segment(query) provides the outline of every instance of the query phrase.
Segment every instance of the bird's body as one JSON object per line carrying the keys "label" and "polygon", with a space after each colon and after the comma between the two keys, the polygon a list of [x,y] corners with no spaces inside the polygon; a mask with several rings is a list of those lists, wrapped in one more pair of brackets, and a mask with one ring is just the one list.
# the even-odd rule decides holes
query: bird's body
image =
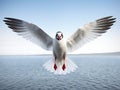
{"label": "bird's body", "polygon": [[53,44],[53,53],[56,58],[62,59],[65,54],[66,56],[66,51],[67,47],[66,49],[66,44],[64,40],[57,41],[59,40],[54,39]]}
{"label": "bird's body", "polygon": [[46,50],[52,50],[54,58],[51,60],[50,60],[44,64],[44,67],[48,70],[57,74],[64,74],[69,73],[77,69],[77,65],[72,62],[71,60],[66,57],[66,53],[69,52],[75,51],[76,50],[82,46],[86,43],[92,40],[93,40],[99,36],[100,36],[108,30],[112,26],[115,21],[115,18],[111,17],[113,16],[109,16],[107,17],[101,18],[87,24],[80,28],[72,35],[65,41],[64,38],[63,33],[59,31],[56,33],[55,38],[55,39],[52,38],[40,28],[35,25],[19,19],[11,18],[5,18],[4,22],[8,25],[8,27],[12,29],[13,31],[18,33],[18,35],[20,35],[34,43]]}
{"label": "bird's body", "polygon": [[60,63],[64,65],[65,64],[66,56],[66,51],[67,53],[66,48],[67,50],[66,45],[66,44],[64,40],[62,39],[63,40],[58,40],[54,39],[53,44],[53,53],[55,61],[55,63],[56,65],[56,61],[58,63]]}

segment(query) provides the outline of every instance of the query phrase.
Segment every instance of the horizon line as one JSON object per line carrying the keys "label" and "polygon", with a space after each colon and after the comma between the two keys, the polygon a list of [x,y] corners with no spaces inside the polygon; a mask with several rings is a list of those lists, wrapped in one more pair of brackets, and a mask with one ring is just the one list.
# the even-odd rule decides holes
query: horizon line
{"label": "horizon line", "polygon": [[[109,52],[97,53],[78,53],[74,54],[76,53],[72,54],[70,53],[66,55],[99,55],[106,54],[104,55],[109,54],[120,54],[120,51],[116,52]],[[46,55],[54,55],[51,53],[47,54],[49,53],[45,53],[43,54],[1,54],[0,56],[18,56],[16,55],[21,56],[28,56],[26,55],[31,56]]]}

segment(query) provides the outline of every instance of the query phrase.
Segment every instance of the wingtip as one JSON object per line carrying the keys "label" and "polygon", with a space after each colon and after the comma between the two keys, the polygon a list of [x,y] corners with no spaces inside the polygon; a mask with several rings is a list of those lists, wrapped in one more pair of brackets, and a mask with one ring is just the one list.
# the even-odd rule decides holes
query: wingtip
{"label": "wingtip", "polygon": [[4,20],[8,20],[13,21],[13,20],[22,21],[20,19],[12,18],[8,17],[4,17]]}
{"label": "wingtip", "polygon": [[[104,18],[114,18],[114,16],[107,16]],[[116,18],[115,17],[115,19],[116,19]]]}
{"label": "wingtip", "polygon": [[106,20],[111,22],[112,23],[116,22],[116,18],[115,18],[112,16],[106,16],[108,17],[104,17],[95,21],[100,22],[104,22]]}
{"label": "wingtip", "polygon": [[116,22],[115,20],[117,19],[115,18],[111,18]]}
{"label": "wingtip", "polygon": [[4,17],[5,20],[7,17]]}
{"label": "wingtip", "polygon": [[4,17],[4,19],[11,19],[8,17]]}
{"label": "wingtip", "polygon": [[117,19],[113,16],[109,16],[105,17],[105,18],[113,20],[115,20]]}
{"label": "wingtip", "polygon": [[6,21],[6,17],[4,17],[3,21],[5,22]]}
{"label": "wingtip", "polygon": [[6,25],[7,23],[9,21],[5,18],[4,17],[3,21]]}
{"label": "wingtip", "polygon": [[4,22],[6,22],[4,23],[8,25],[9,20],[5,18],[3,21]]}
{"label": "wingtip", "polygon": [[10,18],[8,17],[4,17],[3,21],[6,23],[6,22],[10,20]]}

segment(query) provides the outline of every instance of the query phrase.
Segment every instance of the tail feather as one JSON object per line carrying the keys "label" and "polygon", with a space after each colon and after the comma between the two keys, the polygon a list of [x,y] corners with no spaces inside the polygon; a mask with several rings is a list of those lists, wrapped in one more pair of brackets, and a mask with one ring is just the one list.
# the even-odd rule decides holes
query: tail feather
{"label": "tail feather", "polygon": [[77,69],[77,65],[73,63],[70,59],[67,59],[65,60],[66,68],[65,70],[62,69],[62,65],[64,64],[59,63],[57,64],[57,68],[58,69],[54,70],[54,60],[50,59],[52,60],[49,60],[42,66],[49,71],[54,73],[55,74],[64,75],[71,72],[75,71]]}

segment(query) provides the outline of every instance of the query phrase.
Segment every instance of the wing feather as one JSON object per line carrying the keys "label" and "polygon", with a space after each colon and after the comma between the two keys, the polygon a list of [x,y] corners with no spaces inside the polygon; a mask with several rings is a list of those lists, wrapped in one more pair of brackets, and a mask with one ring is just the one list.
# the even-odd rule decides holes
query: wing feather
{"label": "wing feather", "polygon": [[67,45],[67,47],[69,52],[73,51],[77,49],[86,43],[92,40],[93,40],[99,36],[103,35],[101,34],[104,33],[109,29],[110,29],[113,24],[114,23],[116,18],[111,17],[113,16],[107,16],[109,17],[105,17],[97,20],[93,22],[91,22],[85,25],[81,28],[79,28],[71,37],[70,35],[70,39],[69,37],[66,43]]}
{"label": "wing feather", "polygon": [[53,39],[46,33],[40,28],[35,25],[24,21],[19,19],[11,18],[7,18],[7,17],[2,21],[6,22],[4,23],[7,24],[9,28],[10,28],[19,35],[23,36],[24,38],[29,40],[34,43],[42,47],[43,49],[48,50],[52,50],[52,45]]}

